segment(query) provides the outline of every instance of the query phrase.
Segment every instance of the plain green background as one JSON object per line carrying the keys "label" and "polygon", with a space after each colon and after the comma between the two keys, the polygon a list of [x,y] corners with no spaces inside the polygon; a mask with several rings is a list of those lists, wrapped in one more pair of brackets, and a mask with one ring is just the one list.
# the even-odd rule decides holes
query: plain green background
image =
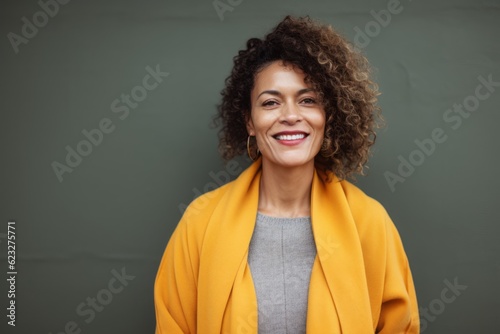
{"label": "plain green background", "polygon": [[[372,11],[387,10],[392,1],[232,1],[231,9],[219,17],[211,0],[171,1],[69,1],[15,53],[7,34],[22,34],[23,16],[33,23],[33,15],[42,10],[37,1],[8,1],[0,4],[1,52],[0,146],[2,155],[0,171],[0,242],[2,271],[7,272],[7,220],[16,220],[17,261],[16,328],[6,326],[7,286],[4,278],[0,284],[2,333],[60,333],[69,321],[74,321],[83,333],[154,333],[153,283],[161,255],[181,215],[180,209],[214,180],[209,174],[225,170],[217,151],[217,132],[209,126],[233,57],[249,37],[261,37],[287,14],[306,15],[332,25],[350,40],[367,28],[372,36],[362,49],[376,70],[375,77],[381,91],[380,103],[388,126],[379,132],[368,176],[358,178],[358,185],[385,206],[400,231],[410,262],[421,308],[431,308],[424,333],[495,333],[500,326],[500,274],[498,136],[500,87],[496,87],[455,130],[442,117],[455,104],[472,101],[480,76],[500,82],[500,1],[446,1],[402,0],[387,24],[378,24]],[[82,131],[97,128],[103,118],[109,118],[115,127],[60,183],[51,166],[54,161],[64,163],[67,144],[74,149],[84,137]],[[434,128],[442,128],[447,137],[402,183],[398,182],[392,192],[383,173],[397,173],[400,155],[407,160],[417,148],[415,141],[430,138]],[[113,101],[142,83],[147,68],[158,66],[169,75],[123,120],[110,109]],[[76,311],[79,304],[107,289],[113,271],[123,269],[134,278],[89,322]],[[446,280],[453,282],[468,286],[451,304],[440,301]]]}

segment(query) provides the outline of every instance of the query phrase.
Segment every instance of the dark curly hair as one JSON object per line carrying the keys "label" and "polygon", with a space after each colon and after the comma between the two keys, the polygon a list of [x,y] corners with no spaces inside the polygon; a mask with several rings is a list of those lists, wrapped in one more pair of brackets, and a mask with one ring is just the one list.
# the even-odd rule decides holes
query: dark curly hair
{"label": "dark curly hair", "polygon": [[377,105],[378,87],[370,78],[370,67],[366,58],[362,55],[346,40],[329,26],[320,25],[307,17],[296,17],[286,16],[263,40],[256,38],[248,39],[245,50],[240,50],[234,58],[234,64],[231,74],[225,79],[225,87],[221,92],[222,100],[215,118],[215,124],[222,125],[219,135],[219,151],[226,161],[246,152],[247,131],[246,122],[250,115],[251,107],[250,95],[253,88],[255,75],[273,61],[279,60],[300,68],[305,74],[305,79],[317,92],[326,114],[324,141],[320,151],[315,158],[315,163],[325,175],[329,170],[342,179],[349,177],[354,173],[364,174],[364,166],[368,159],[371,146],[375,143],[376,135],[374,129],[379,123],[380,109]]}

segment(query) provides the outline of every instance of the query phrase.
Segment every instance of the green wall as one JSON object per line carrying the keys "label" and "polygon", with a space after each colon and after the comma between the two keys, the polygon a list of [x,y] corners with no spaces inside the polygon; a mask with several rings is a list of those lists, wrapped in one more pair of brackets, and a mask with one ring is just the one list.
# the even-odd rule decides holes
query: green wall
{"label": "green wall", "polygon": [[[0,259],[7,278],[7,221],[16,221],[16,327],[7,325],[8,283],[1,279],[2,333],[153,333],[155,322],[152,289],[160,257],[183,209],[195,196],[221,182],[215,175],[235,175],[248,164],[243,158],[225,168],[218,156],[216,131],[209,126],[233,57],[249,37],[262,36],[286,14],[307,15],[332,25],[357,44],[372,62],[381,91],[380,103],[388,126],[380,131],[367,178],[358,178],[358,185],[386,207],[401,233],[413,272],[422,314],[422,328],[424,333],[494,333],[500,327],[500,220],[499,143],[496,131],[500,123],[500,43],[500,1],[450,1],[267,1],[219,0],[216,5],[227,10],[218,13],[212,0],[172,1],[66,1],[45,8],[51,15],[41,13],[44,3],[55,4],[54,0],[30,1],[7,0],[0,5],[1,53],[0,145],[2,156],[0,167]],[[459,289],[449,290],[448,285],[459,285]]]}

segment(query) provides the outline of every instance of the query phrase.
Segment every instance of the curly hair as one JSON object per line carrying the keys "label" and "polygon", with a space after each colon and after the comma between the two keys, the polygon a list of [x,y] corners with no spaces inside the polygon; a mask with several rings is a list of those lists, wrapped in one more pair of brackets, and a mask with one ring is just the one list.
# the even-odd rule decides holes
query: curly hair
{"label": "curly hair", "polygon": [[316,90],[325,111],[325,133],[320,152],[315,156],[315,165],[325,174],[332,172],[340,179],[345,179],[355,173],[364,174],[364,166],[370,154],[370,147],[375,143],[376,135],[374,130],[380,117],[380,109],[377,105],[378,87],[370,78],[371,70],[366,58],[360,53],[345,39],[330,26],[321,25],[307,17],[298,17],[286,16],[264,39],[250,38],[246,44],[246,49],[240,51],[233,59],[234,63],[231,74],[225,79],[225,88],[221,91],[222,101],[218,106],[218,112],[215,118],[215,124],[223,124],[219,134],[219,150],[223,158],[227,161],[246,152],[247,131],[246,123],[251,111],[251,92],[254,86],[255,75],[272,62],[279,60],[297,67],[305,73],[305,81]]}

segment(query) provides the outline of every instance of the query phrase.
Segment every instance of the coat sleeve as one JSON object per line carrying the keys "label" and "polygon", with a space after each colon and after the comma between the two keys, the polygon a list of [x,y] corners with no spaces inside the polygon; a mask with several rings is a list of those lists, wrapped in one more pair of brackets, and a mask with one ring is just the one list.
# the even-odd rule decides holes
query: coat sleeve
{"label": "coat sleeve", "polygon": [[197,272],[196,245],[193,244],[192,238],[189,234],[187,221],[183,218],[179,223],[171,237],[162,258],[157,275],[154,288],[154,298],[156,317],[156,334],[167,334],[196,333],[197,287]]}
{"label": "coat sleeve", "polygon": [[382,297],[382,303],[379,320],[376,333],[387,334],[404,333],[419,334],[419,317],[417,300],[413,281],[407,257],[405,253],[401,239],[395,226],[389,217],[386,212],[386,263],[385,270],[384,289]]}

